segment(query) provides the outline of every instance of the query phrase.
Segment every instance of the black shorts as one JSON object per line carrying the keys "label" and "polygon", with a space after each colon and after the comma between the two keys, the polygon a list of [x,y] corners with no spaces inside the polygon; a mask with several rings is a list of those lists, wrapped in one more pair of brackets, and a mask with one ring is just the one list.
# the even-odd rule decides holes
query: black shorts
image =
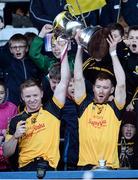
{"label": "black shorts", "polygon": [[42,166],[44,164],[45,169],[49,171],[51,171],[56,170],[54,168],[49,165],[48,161],[46,161],[40,158],[35,158],[34,161],[30,162],[30,163],[23,167],[19,168],[20,171],[37,171],[37,170],[40,165]]}

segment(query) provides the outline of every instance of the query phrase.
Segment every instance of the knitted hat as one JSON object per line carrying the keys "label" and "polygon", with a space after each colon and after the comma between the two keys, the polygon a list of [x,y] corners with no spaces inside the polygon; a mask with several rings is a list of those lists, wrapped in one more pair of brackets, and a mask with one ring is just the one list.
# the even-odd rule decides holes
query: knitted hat
{"label": "knitted hat", "polygon": [[136,125],[136,113],[133,111],[125,111],[122,117],[122,125],[127,124],[131,124]]}

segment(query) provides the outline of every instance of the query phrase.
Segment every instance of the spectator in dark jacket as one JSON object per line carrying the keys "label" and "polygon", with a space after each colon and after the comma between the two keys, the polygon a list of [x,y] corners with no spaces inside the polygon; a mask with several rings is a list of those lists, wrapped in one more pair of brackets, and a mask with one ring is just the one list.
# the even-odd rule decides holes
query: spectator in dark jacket
{"label": "spectator in dark jacket", "polygon": [[33,60],[29,59],[27,55],[28,51],[28,44],[25,36],[21,34],[14,34],[10,39],[7,45],[6,46],[1,48],[0,51],[0,68],[2,68],[4,73],[4,78],[6,85],[8,89],[8,95],[7,99],[12,102],[18,106],[21,103],[20,98],[20,92],[19,87],[21,83],[25,80],[29,78],[41,79],[41,77],[42,73],[32,61]]}
{"label": "spectator in dark jacket", "polygon": [[120,3],[119,5],[120,0],[107,0],[107,4],[102,8],[100,18],[100,25],[103,26],[107,26],[109,24],[118,22],[117,21],[118,16],[120,5]]}
{"label": "spectator in dark jacket", "polygon": [[[31,0],[30,3],[30,16],[34,26],[40,30],[46,24],[52,24],[54,19],[60,12],[64,11],[64,7],[66,4],[66,0],[35,0]],[[87,24],[97,25],[98,17],[98,10],[94,11],[84,14],[86,21]]]}
{"label": "spectator in dark jacket", "polygon": [[123,17],[128,26],[130,26],[137,25],[138,23],[138,0],[133,0],[133,2],[130,0],[122,0],[121,9],[121,14]]}

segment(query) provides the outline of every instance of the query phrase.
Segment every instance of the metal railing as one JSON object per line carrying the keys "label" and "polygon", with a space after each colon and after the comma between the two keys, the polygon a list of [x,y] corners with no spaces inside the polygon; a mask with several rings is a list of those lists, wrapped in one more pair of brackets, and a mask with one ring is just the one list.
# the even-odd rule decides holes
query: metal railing
{"label": "metal railing", "polygon": [[[103,171],[102,170],[98,171],[47,171],[45,176],[44,179],[64,179],[68,180],[75,179],[134,179],[138,179],[138,170],[107,170]],[[36,172],[0,172],[0,179],[37,179]]]}

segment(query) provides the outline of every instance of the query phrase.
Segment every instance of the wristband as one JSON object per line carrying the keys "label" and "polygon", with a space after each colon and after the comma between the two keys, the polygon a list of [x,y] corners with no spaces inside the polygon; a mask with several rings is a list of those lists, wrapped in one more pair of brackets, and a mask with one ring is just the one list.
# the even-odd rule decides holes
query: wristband
{"label": "wristband", "polygon": [[78,49],[82,49],[82,46],[80,45],[77,46]]}
{"label": "wristband", "polygon": [[113,56],[117,56],[117,54],[116,50],[112,50],[114,51],[110,52],[110,55]]}

